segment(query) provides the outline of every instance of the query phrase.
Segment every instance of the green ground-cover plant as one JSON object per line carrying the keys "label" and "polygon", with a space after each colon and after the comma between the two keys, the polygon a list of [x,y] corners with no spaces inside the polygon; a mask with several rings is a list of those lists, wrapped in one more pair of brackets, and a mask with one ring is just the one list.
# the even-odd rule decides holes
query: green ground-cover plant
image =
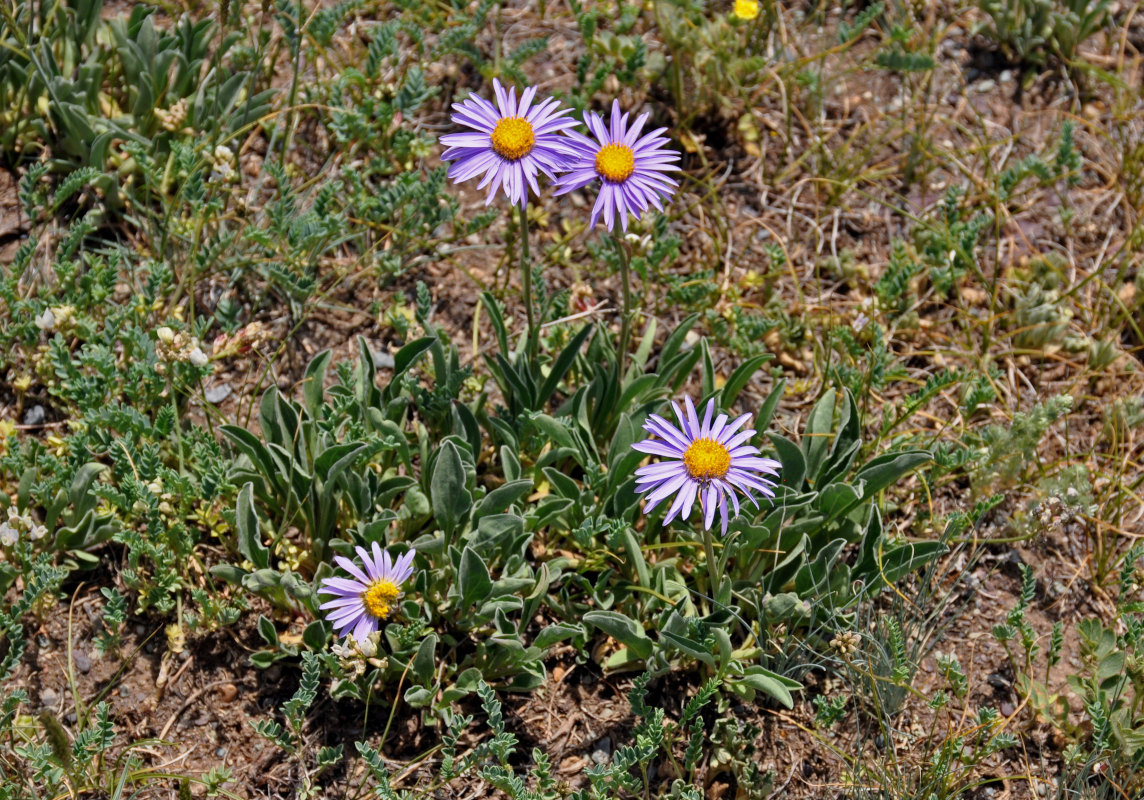
{"label": "green ground-cover plant", "polygon": [[[320,702],[363,715],[357,747],[379,797],[398,796],[388,721],[404,715],[441,733],[444,759],[427,792],[462,777],[515,798],[568,796],[540,750],[525,773],[495,693],[543,688],[554,657],[634,679],[635,730],[574,795],[699,797],[721,775],[744,797],[769,797],[775,784],[752,755],[760,707],[797,709],[812,672],[850,679],[849,692],[814,697],[819,722],[891,739],[939,620],[954,548],[1006,491],[1016,500],[997,523],[1027,537],[1042,523],[1025,498],[1064,503],[1080,529],[1112,510],[1091,567],[1101,587],[1119,567],[1135,479],[1128,456],[1108,489],[1103,463],[1131,444],[1141,415],[1135,397],[1118,398],[1102,415],[1110,454],[1043,460],[1051,431],[1070,424],[1131,339],[1133,246],[1070,286],[1085,248],[994,265],[1009,224],[1051,193],[1060,203],[1053,219],[1071,249],[1083,162],[1069,122],[1053,145],[1027,155],[1019,139],[995,165],[996,142],[944,155],[930,130],[945,29],[922,4],[843,4],[837,28],[806,29],[838,16],[743,0],[719,9],[686,2],[513,6],[503,3],[225,3],[214,18],[138,4],[128,16],[103,20],[98,1],[0,8],[0,148],[20,174],[18,196],[30,231],[0,275],[0,365],[16,422],[0,421],[0,485],[12,509],[0,524],[0,587],[18,602],[0,618],[0,676],[12,676],[24,650],[22,618],[48,612],[65,580],[100,581],[92,647],[106,658],[126,659],[131,615],[167,625],[167,653],[249,615],[259,638],[249,665],[301,678],[279,721],[255,725],[298,768],[300,796],[317,796],[356,769],[351,747],[313,745]],[[578,130],[614,100],[665,140],[645,153],[672,179],[620,203],[614,190],[647,165],[593,132],[577,167],[539,190],[491,176],[513,205],[479,210],[448,179],[477,181],[488,150],[517,165],[549,131],[523,130],[500,96],[486,141],[445,122],[451,100],[522,90],[533,78],[549,88]],[[774,496],[734,509],[725,533],[712,526],[708,495],[687,520],[648,499],[645,425],[689,396],[718,413],[750,415],[760,456],[776,460]],[[1067,792],[1140,766],[1135,601],[1123,599],[1115,617],[1078,625],[1082,664],[1068,681],[1089,722],[1059,715],[1060,675],[1020,684],[1023,697],[1071,740]],[[158,779],[98,701],[36,720],[28,694],[15,693],[0,706],[0,769],[20,776],[2,797],[96,793],[120,797]],[[935,721],[918,765],[844,757],[856,794],[954,798],[972,789],[983,765],[1015,744],[992,709],[970,705],[966,669],[952,653],[935,660],[948,685],[929,705]],[[385,583],[361,555],[378,552],[414,565],[374,600],[376,633],[350,638],[329,590],[353,562],[369,573],[361,597]],[[1036,589],[1026,576],[1016,610],[995,628],[1019,677],[1059,655],[1071,626],[1040,634],[1026,620]],[[1106,3],[1068,4],[1048,37],[1018,45],[1027,64],[1076,60],[1077,44],[1103,24]],[[341,361],[307,340],[327,311],[366,310],[378,325]],[[1016,368],[1027,379],[1062,354],[1083,357],[1070,386],[1028,405],[1007,382]],[[841,119],[850,74],[896,86],[903,111]],[[459,295],[414,279],[473,280],[472,347],[453,314],[437,324],[434,307]],[[901,218],[887,250],[848,207],[856,192]],[[238,355],[254,364],[237,404],[217,408],[206,391]],[[732,210],[778,216],[817,251],[768,229],[746,247]],[[647,700],[659,680],[687,687],[677,720]],[[478,698],[492,734],[465,753],[462,743]],[[926,200],[930,179],[954,166],[956,186]],[[979,506],[940,525],[932,507],[964,502]],[[223,767],[193,782],[225,795]],[[719,465],[709,461],[689,475],[706,490]],[[1099,289],[1096,310],[1079,307],[1085,284]],[[879,151],[900,138],[902,165]],[[547,45],[570,33],[571,57]],[[572,304],[583,281],[596,305]],[[860,259],[884,263],[876,280]]]}
{"label": "green ground-cover plant", "polygon": [[981,26],[980,31],[997,44],[1008,59],[1024,67],[1043,67],[1050,56],[1056,56],[1069,65],[1077,58],[1079,46],[1099,30],[1107,21],[1110,4],[1109,0],[979,0],[978,6],[990,17],[990,22]]}
{"label": "green ground-cover plant", "polygon": [[6,119],[2,143],[6,158],[19,158],[48,150],[57,166],[88,166],[100,172],[98,184],[113,206],[121,205],[120,188],[138,181],[137,167],[127,144],[132,143],[154,160],[173,162],[172,144],[208,130],[215,138],[207,147],[224,144],[267,113],[273,91],[258,91],[255,76],[248,70],[233,67],[227,53],[241,37],[236,31],[219,36],[214,21],[183,18],[168,30],[154,25],[155,6],[137,4],[129,17],[102,20],[103,0],[86,0],[72,4],[55,4],[39,13],[29,3],[6,6],[0,32],[6,44],[0,57]]}
{"label": "green ground-cover plant", "polygon": [[[1039,584],[1031,569],[1023,566],[1021,595],[1004,622],[994,627],[993,636],[1002,643],[1010,657],[1015,690],[1025,699],[1036,718],[1046,720],[1071,742],[1065,753],[1065,767],[1060,776],[1060,788],[1066,792],[1081,786],[1098,786],[1103,791],[1135,792],[1141,787],[1137,773],[1144,761],[1144,699],[1141,669],[1141,634],[1144,630],[1140,601],[1140,563],[1144,553],[1138,545],[1123,555],[1116,590],[1116,611],[1111,625],[1091,616],[1076,622],[1076,635],[1080,645],[1080,659],[1067,664],[1062,662],[1065,627],[1058,621],[1049,632],[1036,630],[1027,615],[1037,600]],[[1080,718],[1069,708],[1068,693],[1080,699],[1084,710]],[[1061,524],[1060,504],[1049,524]]]}

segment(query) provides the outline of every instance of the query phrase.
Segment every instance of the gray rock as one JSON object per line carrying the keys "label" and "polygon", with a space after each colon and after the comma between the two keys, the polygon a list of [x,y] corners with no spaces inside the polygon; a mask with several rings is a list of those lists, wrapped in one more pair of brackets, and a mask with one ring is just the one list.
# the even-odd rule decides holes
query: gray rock
{"label": "gray rock", "polygon": [[76,651],[74,655],[74,660],[75,666],[80,672],[85,673],[89,672],[91,665],[91,661],[88,655],[82,651]]}
{"label": "gray rock", "polygon": [[595,744],[590,757],[595,764],[602,765],[608,761],[612,752],[612,743],[609,736],[605,736],[598,740]]}
{"label": "gray rock", "polygon": [[59,700],[59,695],[53,688],[45,688],[40,694],[40,698],[41,706],[47,708],[55,707]]}
{"label": "gray rock", "polygon": [[25,410],[23,421],[23,425],[41,425],[45,420],[46,415],[42,405],[36,404]]}
{"label": "gray rock", "polygon": [[212,387],[206,390],[204,394],[207,402],[213,404],[217,404],[222,402],[233,393],[233,388],[229,383],[225,383],[218,386]]}

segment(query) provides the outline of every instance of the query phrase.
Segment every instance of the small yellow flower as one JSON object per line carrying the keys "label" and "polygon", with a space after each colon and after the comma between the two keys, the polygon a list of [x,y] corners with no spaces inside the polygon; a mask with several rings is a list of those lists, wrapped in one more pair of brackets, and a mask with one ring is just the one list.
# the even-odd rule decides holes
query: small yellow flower
{"label": "small yellow flower", "polygon": [[69,452],[69,444],[67,440],[57,435],[51,435],[47,437],[46,442],[53,453],[56,457],[62,457]]}
{"label": "small yellow flower", "polygon": [[744,21],[749,21],[754,19],[758,16],[759,10],[759,5],[758,0],[735,0],[733,11],[733,15],[738,19]]}

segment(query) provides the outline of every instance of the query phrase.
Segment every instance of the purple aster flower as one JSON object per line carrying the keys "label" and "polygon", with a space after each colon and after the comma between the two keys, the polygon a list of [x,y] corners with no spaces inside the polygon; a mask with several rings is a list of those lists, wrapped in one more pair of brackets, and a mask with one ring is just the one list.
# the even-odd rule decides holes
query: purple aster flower
{"label": "purple aster flower", "polygon": [[449,175],[456,184],[484,173],[479,189],[490,186],[485,205],[490,204],[500,186],[513,204],[526,205],[529,187],[538,194],[537,172],[542,172],[551,179],[565,169],[565,162],[578,151],[563,132],[576,125],[575,121],[562,118],[572,110],[561,107],[557,100],[549,98],[533,106],[536,88],[526,88],[517,103],[514,87],[506,91],[495,78],[493,83],[497,106],[471,92],[467,100],[453,105],[455,112],[450,119],[455,123],[472,128],[477,132],[454,133],[440,137],[441,142],[449,146],[442,156],[443,160],[456,162],[449,167]]}
{"label": "purple aster flower", "polygon": [[333,577],[323,580],[318,592],[335,598],[322,604],[321,608],[328,611],[327,619],[333,624],[339,637],[350,632],[359,642],[380,628],[380,623],[388,617],[394,605],[401,595],[400,587],[413,573],[412,562],[416,554],[412,548],[395,560],[374,541],[372,545],[372,557],[365,548],[356,547],[356,551],[364,566],[364,571],[349,559],[339,556],[335,557],[336,563],[351,575],[352,579]]}
{"label": "purple aster flower", "polygon": [[579,147],[576,157],[566,166],[567,172],[556,181],[556,196],[581,188],[599,178],[601,182],[600,191],[592,211],[590,225],[594,227],[602,212],[607,228],[611,231],[618,215],[622,229],[627,230],[629,213],[637,219],[652,205],[663,212],[662,198],[671,198],[679,184],[661,173],[678,171],[679,152],[663,148],[670,140],[660,135],[668,129],[661,128],[639,137],[650,114],[642,114],[629,129],[627,124],[629,115],[621,112],[618,101],[613,101],[610,129],[606,128],[600,116],[592,112],[585,114],[585,121],[597,142],[572,131],[569,136]]}
{"label": "purple aster flower", "polygon": [[697,496],[702,506],[705,528],[710,530],[717,508],[722,518],[722,534],[726,536],[729,519],[726,497],[731,498],[736,516],[740,510],[737,492],[741,492],[758,508],[751,490],[773,499],[775,484],[757,473],[778,476],[780,462],[759,456],[759,449],[748,443],[756,432],[751,429],[739,430],[750,420],[751,414],[745,414],[730,423],[727,414],[715,415],[715,400],[709,400],[701,423],[691,399],[686,398],[686,417],[677,403],[672,403],[679,424],[678,428],[660,416],[651,415],[643,427],[662,441],[644,440],[633,445],[634,450],[670,460],[644,466],[637,470],[637,492],[648,492],[645,513],[649,513],[670,495],[676,495],[664,520],[665,526],[678,516],[687,520]]}

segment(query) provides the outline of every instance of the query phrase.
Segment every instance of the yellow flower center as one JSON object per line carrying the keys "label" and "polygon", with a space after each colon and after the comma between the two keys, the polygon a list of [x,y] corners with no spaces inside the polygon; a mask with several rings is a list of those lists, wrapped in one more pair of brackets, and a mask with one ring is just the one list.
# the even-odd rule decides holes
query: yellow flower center
{"label": "yellow flower center", "polygon": [[368,613],[378,619],[385,619],[389,614],[393,603],[398,598],[400,593],[397,585],[389,580],[384,579],[374,581],[362,595],[362,601]]}
{"label": "yellow flower center", "polygon": [[744,21],[754,20],[758,15],[759,11],[759,3],[755,0],[735,0],[733,14],[737,18]]}
{"label": "yellow flower center", "polygon": [[599,175],[605,179],[614,183],[621,183],[631,176],[634,171],[634,153],[629,147],[623,144],[608,144],[600,149],[596,157],[596,169]]}
{"label": "yellow flower center", "polygon": [[687,449],[683,457],[684,463],[691,477],[697,480],[704,481],[724,477],[730,468],[731,458],[728,449],[721,443],[711,439],[704,438],[695,440]]}
{"label": "yellow flower center", "polygon": [[507,160],[518,160],[531,152],[535,142],[535,137],[532,125],[528,120],[522,117],[506,117],[498,121],[491,135],[491,141],[494,151]]}

